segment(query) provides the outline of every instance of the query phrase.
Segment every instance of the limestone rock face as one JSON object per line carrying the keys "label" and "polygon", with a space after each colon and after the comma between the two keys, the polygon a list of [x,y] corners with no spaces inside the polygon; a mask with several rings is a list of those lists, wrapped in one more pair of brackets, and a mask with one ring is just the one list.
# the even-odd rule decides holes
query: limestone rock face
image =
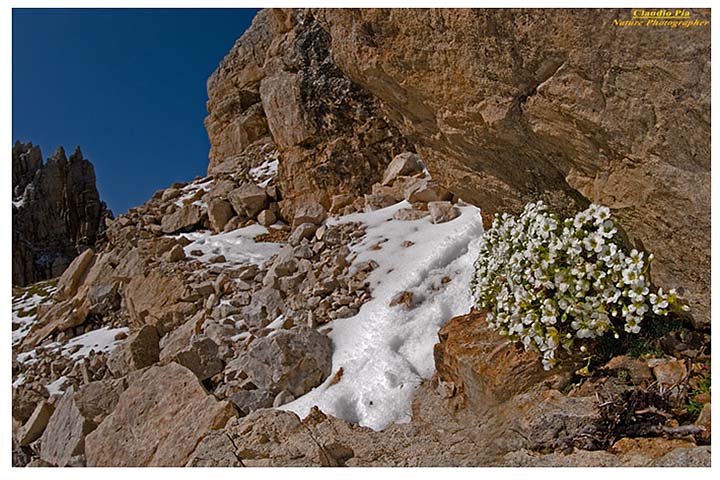
{"label": "limestone rock face", "polygon": [[[709,320],[710,222],[710,28],[663,29],[659,28],[611,29],[613,19],[628,18],[631,10],[509,10],[317,9],[262,11],[208,81],[209,115],[206,121],[212,145],[210,171],[238,158],[260,133],[248,136],[247,117],[261,108],[270,128],[265,142],[276,144],[281,158],[278,185],[283,196],[282,213],[289,219],[297,199],[310,196],[329,207],[329,197],[343,192],[366,193],[396,153],[417,152],[436,181],[458,197],[481,207],[486,215],[506,211],[517,213],[527,202],[542,199],[563,215],[596,201],[610,207],[633,242],[655,253],[654,281],[665,288],[682,287],[700,324]],[[709,19],[709,10],[692,10],[693,19]]]}
{"label": "limestone rock face", "polygon": [[208,432],[221,428],[235,413],[228,402],[219,402],[209,395],[191,371],[175,363],[164,366],[151,367],[138,378],[122,393],[115,409],[86,439],[87,466],[183,466],[197,444]]}
{"label": "limestone rock face", "polygon": [[112,218],[112,214],[101,201],[95,185],[95,175],[93,165],[84,158],[79,148],[68,158],[61,146],[44,164],[39,146],[15,142],[12,152],[13,204],[12,222],[13,244],[12,284],[22,286],[59,276],[77,255],[87,248],[95,246],[105,228],[104,218]]}
{"label": "limestone rock face", "polygon": [[343,193],[361,194],[380,178],[384,169],[395,155],[405,151],[412,151],[412,147],[384,117],[376,100],[345,75],[334,62],[330,53],[331,37],[310,11],[265,10],[259,13],[252,25],[235,45],[208,81],[208,116],[205,122],[211,142],[209,173],[226,170],[229,166],[240,171],[243,156],[259,144],[276,146],[281,155],[278,186],[284,200],[281,206],[283,217],[292,219],[296,200],[316,200],[329,209],[332,195]]}

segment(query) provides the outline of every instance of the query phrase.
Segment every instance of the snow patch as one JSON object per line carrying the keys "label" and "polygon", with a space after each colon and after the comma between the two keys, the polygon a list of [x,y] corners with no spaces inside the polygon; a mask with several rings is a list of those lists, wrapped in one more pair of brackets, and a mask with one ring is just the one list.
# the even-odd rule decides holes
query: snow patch
{"label": "snow patch", "polygon": [[[127,327],[115,328],[104,327],[86,333],[73,338],[63,344],[58,342],[53,342],[42,347],[46,352],[58,352],[62,355],[75,361],[76,362],[84,358],[89,357],[91,351],[98,353],[106,353],[112,351],[123,341],[115,339],[121,332],[126,334],[130,331]],[[38,355],[35,348],[26,352],[19,353],[16,358],[19,363],[30,365],[38,361]]]}
{"label": "snow patch", "polygon": [[[213,234],[208,231],[181,234],[193,242],[184,247],[185,254],[189,258],[204,262],[209,262],[211,258],[220,255],[225,255],[226,261],[215,265],[230,267],[234,265],[247,264],[261,265],[278,252],[283,245],[277,243],[263,242],[256,242],[255,237],[269,232],[266,228],[257,223],[225,233]],[[200,251],[203,255],[192,255],[192,251]]]}
{"label": "snow patch", "polygon": [[108,327],[103,327],[76,337],[68,341],[62,348],[62,354],[76,361],[88,357],[91,351],[98,353],[104,353],[112,351],[123,340],[115,340],[120,333],[128,333],[129,329],[126,327],[111,329]]}
{"label": "snow patch", "polygon": [[66,376],[62,376],[50,383],[45,386],[50,396],[57,394],[61,394],[64,393],[64,389],[62,388],[66,381],[68,380]]}
{"label": "snow patch", "polygon": [[[184,201],[191,198],[200,190],[207,192],[210,190],[212,185],[214,181],[212,178],[207,180],[203,180],[198,183],[193,182],[187,185],[180,190],[184,193],[174,202],[176,205],[181,207],[185,205]],[[202,207],[207,208],[207,203],[197,200],[191,203],[194,205],[198,205]]]}
{"label": "snow patch", "polygon": [[[398,209],[411,207],[406,201],[374,212],[353,214],[328,221],[332,223],[360,222],[367,226],[366,235],[361,242],[350,247],[357,255],[353,265],[373,259],[379,266],[368,276],[374,298],[362,306],[356,316],[331,322],[326,326],[332,329],[329,335],[334,344],[332,373],[343,367],[343,380],[331,386],[333,374],[322,384],[307,394],[280,408],[306,417],[314,405],[331,415],[378,430],[392,423],[402,423],[411,421],[411,406],[414,393],[422,380],[430,378],[434,372],[433,348],[437,341],[437,331],[451,318],[468,312],[472,305],[469,285],[483,227],[479,209],[473,206],[459,207],[461,215],[452,221],[436,225],[427,217],[413,221],[398,221],[391,218]],[[416,304],[410,311],[401,305],[389,307],[393,297],[404,291],[412,292]],[[369,249],[382,241],[380,250]],[[406,240],[414,243],[408,247],[401,246]]]}
{"label": "snow patch", "polygon": [[27,335],[33,326],[37,321],[37,310],[38,306],[48,300],[56,290],[56,287],[52,285],[45,286],[36,284],[21,294],[13,298],[12,303],[12,345],[14,346],[20,343]]}
{"label": "snow patch", "polygon": [[276,150],[274,153],[267,156],[265,161],[260,165],[249,170],[249,174],[259,187],[264,188],[277,176],[279,165],[279,161],[278,156],[279,154]]}

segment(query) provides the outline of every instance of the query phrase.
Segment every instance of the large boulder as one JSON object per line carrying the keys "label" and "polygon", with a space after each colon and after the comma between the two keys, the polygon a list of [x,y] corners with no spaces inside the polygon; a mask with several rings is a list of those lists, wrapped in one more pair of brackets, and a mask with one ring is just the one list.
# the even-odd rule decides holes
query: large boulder
{"label": "large boulder", "polygon": [[263,210],[268,206],[268,198],[265,190],[254,184],[245,184],[240,187],[232,191],[228,194],[228,198],[233,208],[238,214],[248,218],[254,218]]}
{"label": "large boulder", "polygon": [[382,185],[390,185],[398,176],[409,176],[423,171],[424,164],[417,154],[410,152],[405,152],[394,157],[392,161],[388,166],[383,175],[382,181]]}
{"label": "large boulder", "polygon": [[46,401],[41,401],[37,406],[33,413],[27,421],[18,432],[16,436],[18,442],[20,446],[26,446],[38,439],[43,433],[54,410],[53,405]]}
{"label": "large boulder", "polygon": [[468,401],[476,410],[483,411],[501,404],[522,393],[549,387],[561,388],[569,381],[579,364],[569,359],[550,371],[544,370],[538,354],[532,351],[527,351],[498,334],[489,327],[483,312],[473,312],[467,315],[453,318],[438,332],[439,340],[434,349],[435,364],[438,376],[461,402]]}
{"label": "large boulder", "polygon": [[209,432],[223,427],[227,421],[236,414],[228,402],[220,402],[207,392],[191,371],[175,363],[164,366],[155,366],[148,369],[122,393],[114,410],[86,439],[86,456],[88,466],[183,466],[199,441]]}
{"label": "large boulder", "polygon": [[122,344],[111,353],[107,362],[108,367],[113,374],[119,377],[125,375],[131,371],[136,370],[150,366],[159,361],[159,335],[156,327],[152,325],[145,325],[125,339]]}
{"label": "large boulder", "polygon": [[161,223],[162,232],[168,234],[186,231],[190,231],[194,229],[206,219],[206,215],[202,208],[198,205],[191,204],[182,207],[176,210],[172,213],[163,217]]}
{"label": "large boulder", "polygon": [[85,437],[97,426],[86,413],[82,411],[76,403],[75,392],[71,386],[61,397],[41,437],[40,458],[44,461],[57,466],[63,467],[68,465],[74,457],[85,453]]}
{"label": "large boulder", "polygon": [[296,397],[303,395],[322,382],[331,373],[332,353],[332,342],[328,337],[308,327],[296,326],[289,330],[278,330],[274,334],[253,341],[247,351],[239,360],[235,368],[245,373],[255,386],[274,395],[284,390]]}
{"label": "large boulder", "polygon": [[204,335],[200,334],[200,326],[203,320],[202,313],[198,314],[162,338],[160,345],[161,349],[159,358],[162,363],[176,362],[192,371],[201,381],[205,380],[222,371],[224,365],[219,355],[218,346],[213,340]]}

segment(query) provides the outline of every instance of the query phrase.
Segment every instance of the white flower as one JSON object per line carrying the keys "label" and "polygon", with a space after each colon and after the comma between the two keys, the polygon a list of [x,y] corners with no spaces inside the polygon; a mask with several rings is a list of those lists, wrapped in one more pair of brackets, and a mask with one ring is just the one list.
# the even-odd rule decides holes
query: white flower
{"label": "white flower", "polygon": [[616,332],[621,327],[631,333],[639,333],[644,316],[652,310],[656,315],[666,315],[671,307],[687,308],[680,304],[675,291],[650,293],[651,287],[644,276],[652,256],[633,249],[627,256],[616,239],[617,231],[608,208],[594,204],[573,218],[562,221],[549,212],[542,202],[527,204],[521,216],[496,215],[492,228],[486,232],[481,242],[472,285],[473,295],[478,307],[489,311],[488,324],[501,334],[522,342],[526,349],[534,349],[542,355],[544,367],[549,369],[557,363],[556,354],[558,348],[571,349],[575,338],[595,338],[609,331],[619,338]]}

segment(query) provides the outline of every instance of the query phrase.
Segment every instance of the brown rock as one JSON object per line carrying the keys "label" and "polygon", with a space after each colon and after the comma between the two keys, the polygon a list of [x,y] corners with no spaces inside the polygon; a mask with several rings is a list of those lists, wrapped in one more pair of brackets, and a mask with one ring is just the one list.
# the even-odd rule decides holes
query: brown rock
{"label": "brown rock", "polygon": [[164,216],[161,223],[162,231],[167,234],[171,234],[184,231],[190,231],[199,225],[205,218],[204,212],[200,206],[191,204],[178,209],[172,214]]}
{"label": "brown rock", "polygon": [[175,363],[164,366],[155,366],[148,369],[122,393],[115,409],[86,440],[87,466],[183,466],[197,444],[208,432],[221,428],[235,414],[228,402],[219,402],[209,395],[191,371]]}
{"label": "brown rock", "polygon": [[425,210],[418,210],[410,208],[404,208],[399,210],[393,215],[393,219],[401,221],[413,221],[418,220],[425,217],[429,215],[429,212]]}
{"label": "brown rock", "polygon": [[109,355],[107,362],[107,366],[114,375],[118,377],[124,376],[131,371],[141,369],[150,366],[159,361],[159,335],[156,327],[152,325],[145,325],[131,335]]}
{"label": "brown rock", "polygon": [[74,456],[80,455],[85,452],[85,438],[96,426],[78,407],[75,400],[74,390],[71,386],[60,399],[41,437],[40,459],[57,466],[63,467],[69,464]]}
{"label": "brown rock", "polygon": [[382,185],[389,185],[399,176],[409,176],[423,171],[423,162],[417,154],[409,152],[404,152],[394,157],[392,161],[388,166],[384,173],[382,181]]}
{"label": "brown rock", "polygon": [[348,194],[340,194],[338,195],[333,195],[331,199],[331,203],[330,212],[337,213],[345,207],[353,203],[355,199],[354,195]]}
{"label": "brown rock", "polygon": [[161,339],[160,361],[164,363],[175,362],[191,370],[202,381],[223,370],[223,364],[218,353],[218,345],[207,337],[200,335],[200,326],[203,320],[201,312]]}
{"label": "brown rock", "polygon": [[94,166],[84,158],[79,146],[68,159],[61,146],[44,164],[39,146],[17,142],[12,147],[12,285],[25,286],[39,281],[60,276],[66,268],[81,252],[96,246],[96,242],[103,239],[103,233],[106,229],[106,220],[112,220],[112,213],[100,199],[96,186]]}
{"label": "brown rock", "polygon": [[[295,206],[307,200],[319,201],[328,207],[331,195],[342,194],[363,195],[367,186],[379,181],[385,167],[395,155],[412,147],[385,119],[377,115],[378,107],[374,98],[347,78],[331,59],[330,37],[313,15],[276,9],[260,12],[257,18],[214,73],[208,83],[208,115],[206,123],[211,143],[209,171],[217,172],[241,164],[250,165],[245,159],[254,150],[277,146],[281,159],[277,185],[283,196],[281,211],[284,218],[292,219]],[[234,126],[259,99],[271,134],[250,145],[235,141]],[[301,32],[296,26],[304,24]]]}
{"label": "brown rock", "polygon": [[75,394],[74,400],[80,412],[95,425],[99,425],[114,409],[119,399],[120,395],[127,387],[127,381],[124,377],[120,379],[110,379],[91,382],[81,386]]}
{"label": "brown rock", "polygon": [[78,288],[81,284],[93,263],[95,258],[93,249],[87,249],[72,262],[62,275],[58,281],[57,291],[54,297],[59,300],[70,298],[76,293]]}
{"label": "brown rock", "polygon": [[687,376],[687,369],[684,361],[678,360],[671,360],[655,366],[653,369],[653,373],[658,382],[662,385],[667,387],[680,384]]}
{"label": "brown rock", "polygon": [[404,192],[405,199],[411,203],[422,202],[437,202],[451,199],[451,194],[437,182],[433,180],[425,178],[420,178],[406,185]]}
{"label": "brown rock", "polygon": [[[667,31],[638,29],[620,37],[604,26],[627,16],[627,10],[605,9],[588,21],[582,8],[558,12],[539,9],[474,11],[454,9],[416,10],[409,9],[373,10],[330,9],[313,11],[331,37],[332,59],[343,73],[382,102],[382,110],[403,135],[409,135],[432,176],[458,196],[492,214],[507,211],[518,213],[527,202],[541,198],[561,212],[584,206],[587,201],[608,205],[631,237],[657,256],[653,266],[653,280],[663,287],[684,287],[695,316],[709,322],[710,262],[710,31],[708,27],[687,29],[680,35],[667,35]],[[710,11],[698,9],[692,13],[694,19],[710,20]],[[635,63],[638,57],[644,61],[637,69],[627,70],[616,66]],[[688,141],[667,146],[667,138],[684,138]],[[296,27],[297,34],[308,29],[308,23]],[[653,75],[657,68],[668,71],[669,75]],[[448,40],[448,32],[458,33]]]}
{"label": "brown rock", "polygon": [[229,193],[228,198],[235,212],[248,218],[254,218],[263,210],[267,207],[269,200],[265,191],[256,185],[247,183]]}
{"label": "brown rock", "polygon": [[208,214],[210,225],[214,232],[222,232],[227,223],[234,215],[233,209],[231,205],[228,201],[219,198],[215,198],[208,203]]}
{"label": "brown rock", "polygon": [[535,352],[524,350],[493,331],[487,325],[484,313],[472,313],[467,315],[453,318],[438,332],[440,342],[435,345],[434,355],[438,376],[444,381],[454,385],[457,391],[475,408],[482,411],[506,401],[518,394],[529,391],[538,385],[553,386],[559,389],[569,380],[578,365],[569,360],[549,371],[544,370],[539,357]]}
{"label": "brown rock", "polygon": [[711,437],[711,403],[706,403],[703,407],[700,414],[694,424],[704,428],[706,430],[700,435],[704,438],[709,440]]}
{"label": "brown rock", "polygon": [[428,203],[428,208],[431,218],[432,223],[436,224],[448,222],[458,217],[460,214],[459,210],[448,201],[434,201]]}
{"label": "brown rock", "polygon": [[652,372],[646,360],[634,358],[625,355],[621,355],[612,358],[608,363],[601,368],[611,370],[626,370],[634,382],[639,383],[648,380],[652,380]]}
{"label": "brown rock", "polygon": [[273,336],[260,338],[251,343],[247,353],[239,359],[237,369],[245,372],[250,380],[260,389],[271,393],[270,406],[274,397],[281,391],[285,390],[297,398],[321,383],[331,373],[332,351],[332,343],[329,338],[308,327],[296,326],[289,330],[278,330]]}
{"label": "brown rock", "polygon": [[397,202],[393,196],[384,194],[366,194],[364,197],[365,212],[369,212],[388,207],[396,203]]}
{"label": "brown rock", "polygon": [[271,210],[263,210],[257,217],[258,223],[262,225],[267,227],[274,224],[277,220],[275,213]]}
{"label": "brown rock", "polygon": [[315,233],[318,229],[318,225],[311,223],[301,223],[295,228],[290,236],[289,235],[288,241],[291,245],[296,246],[300,244],[303,239],[310,239]]}
{"label": "brown rock", "polygon": [[28,420],[19,431],[17,435],[17,440],[20,446],[24,446],[28,445],[36,440],[41,436],[45,429],[51,416],[54,411],[54,407],[47,401],[41,401],[37,406]]}
{"label": "brown rock", "polygon": [[184,250],[182,246],[176,243],[164,256],[165,259],[170,262],[175,262],[185,260],[186,256]]}
{"label": "brown rock", "polygon": [[303,202],[296,207],[295,213],[293,219],[293,228],[304,223],[308,223],[316,225],[320,225],[324,221],[327,216],[326,211],[322,204],[315,202]]}

